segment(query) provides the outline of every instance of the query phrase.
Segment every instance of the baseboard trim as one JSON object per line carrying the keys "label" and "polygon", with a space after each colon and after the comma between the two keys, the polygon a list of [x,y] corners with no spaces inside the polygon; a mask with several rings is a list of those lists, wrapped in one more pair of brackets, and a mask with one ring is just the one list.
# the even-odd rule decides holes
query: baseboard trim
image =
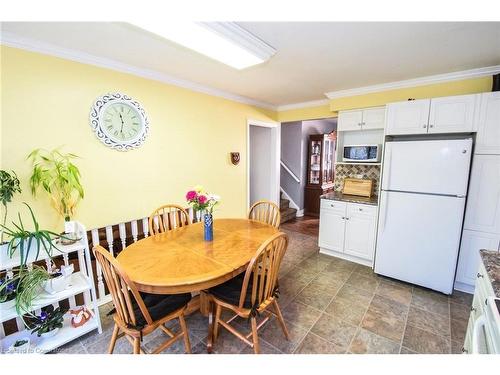
{"label": "baseboard trim", "polygon": [[320,253],[331,256],[346,260],[366,266],[373,268],[373,261],[364,259],[354,256],[348,254],[342,253],[324,248],[320,247]]}
{"label": "baseboard trim", "polygon": [[296,213],[296,217],[303,217],[304,215],[304,210],[302,209],[303,210],[298,210]]}

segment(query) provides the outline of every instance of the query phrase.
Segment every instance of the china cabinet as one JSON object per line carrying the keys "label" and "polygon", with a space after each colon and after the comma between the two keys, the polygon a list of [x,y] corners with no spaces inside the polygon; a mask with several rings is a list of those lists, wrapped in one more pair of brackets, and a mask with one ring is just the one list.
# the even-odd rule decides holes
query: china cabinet
{"label": "china cabinet", "polygon": [[312,215],[319,215],[320,203],[320,196],[333,190],[334,182],[334,171],[336,132],[326,134],[310,135],[308,143],[307,172],[307,182],[305,188],[304,201],[305,213]]}

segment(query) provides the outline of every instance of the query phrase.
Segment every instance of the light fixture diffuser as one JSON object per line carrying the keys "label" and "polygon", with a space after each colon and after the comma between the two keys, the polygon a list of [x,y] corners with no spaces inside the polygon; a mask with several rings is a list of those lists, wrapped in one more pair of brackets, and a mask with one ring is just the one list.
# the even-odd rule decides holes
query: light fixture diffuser
{"label": "light fixture diffuser", "polygon": [[243,69],[267,61],[270,57],[276,53],[276,50],[252,34],[235,23],[231,22],[169,22],[165,21],[161,22],[150,21],[142,23],[136,23],[137,26],[218,61],[237,69]]}

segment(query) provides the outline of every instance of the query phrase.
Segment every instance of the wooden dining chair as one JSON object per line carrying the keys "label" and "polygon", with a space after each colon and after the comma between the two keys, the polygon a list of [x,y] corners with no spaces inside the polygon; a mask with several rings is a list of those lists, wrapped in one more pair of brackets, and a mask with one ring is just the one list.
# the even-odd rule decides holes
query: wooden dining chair
{"label": "wooden dining chair", "polygon": [[[213,323],[213,327],[209,327],[209,335],[211,334],[212,341],[215,345],[218,334],[219,324],[254,349],[255,354],[259,354],[258,330],[269,320],[272,315],[276,316],[287,340],[289,340],[289,334],[278,304],[278,275],[280,265],[288,244],[288,238],[285,233],[279,232],[264,242],[259,248],[247,267],[246,272],[222,284],[208,290],[208,298],[211,304],[209,321]],[[251,332],[246,335],[236,330],[230,323],[239,316],[249,319],[251,324]],[[235,314],[227,321],[221,319],[222,308],[230,310]],[[257,316],[263,313],[268,315],[257,325]],[[274,312],[270,309],[272,305]]]}
{"label": "wooden dining chair", "polygon": [[280,208],[274,203],[270,201],[262,200],[253,204],[249,210],[248,219],[259,221],[270,225],[278,229],[280,225],[281,214],[280,216]]}
{"label": "wooden dining chair", "polygon": [[154,235],[168,231],[176,228],[185,226],[191,224],[191,220],[188,213],[185,209],[178,205],[172,204],[168,204],[162,206],[158,208],[150,215],[149,220],[149,230],[152,235]]}
{"label": "wooden dining chair", "polygon": [[[191,353],[188,331],[184,317],[184,312],[188,303],[191,299],[191,294],[187,293],[172,295],[163,295],[143,293],[138,291],[135,284],[129,278],[121,267],[118,261],[106,250],[100,246],[94,246],[93,251],[102,269],[107,285],[111,295],[115,310],[113,318],[115,324],[108,350],[109,355],[113,353],[116,341],[120,337],[125,336],[132,345],[134,354],[145,353],[141,346],[142,337],[147,335],[159,328],[168,335],[169,338],[151,353],[159,353],[183,337],[186,352]],[[174,333],[163,324],[174,319],[179,319],[180,329],[179,333]]]}

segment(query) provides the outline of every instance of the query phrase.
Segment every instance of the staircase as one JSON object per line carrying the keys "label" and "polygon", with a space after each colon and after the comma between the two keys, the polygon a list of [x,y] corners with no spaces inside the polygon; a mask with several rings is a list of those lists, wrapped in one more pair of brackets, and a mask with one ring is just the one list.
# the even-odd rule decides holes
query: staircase
{"label": "staircase", "polygon": [[297,209],[289,207],[290,200],[283,198],[283,194],[281,192],[280,194],[280,204],[281,224],[282,224],[296,217]]}

